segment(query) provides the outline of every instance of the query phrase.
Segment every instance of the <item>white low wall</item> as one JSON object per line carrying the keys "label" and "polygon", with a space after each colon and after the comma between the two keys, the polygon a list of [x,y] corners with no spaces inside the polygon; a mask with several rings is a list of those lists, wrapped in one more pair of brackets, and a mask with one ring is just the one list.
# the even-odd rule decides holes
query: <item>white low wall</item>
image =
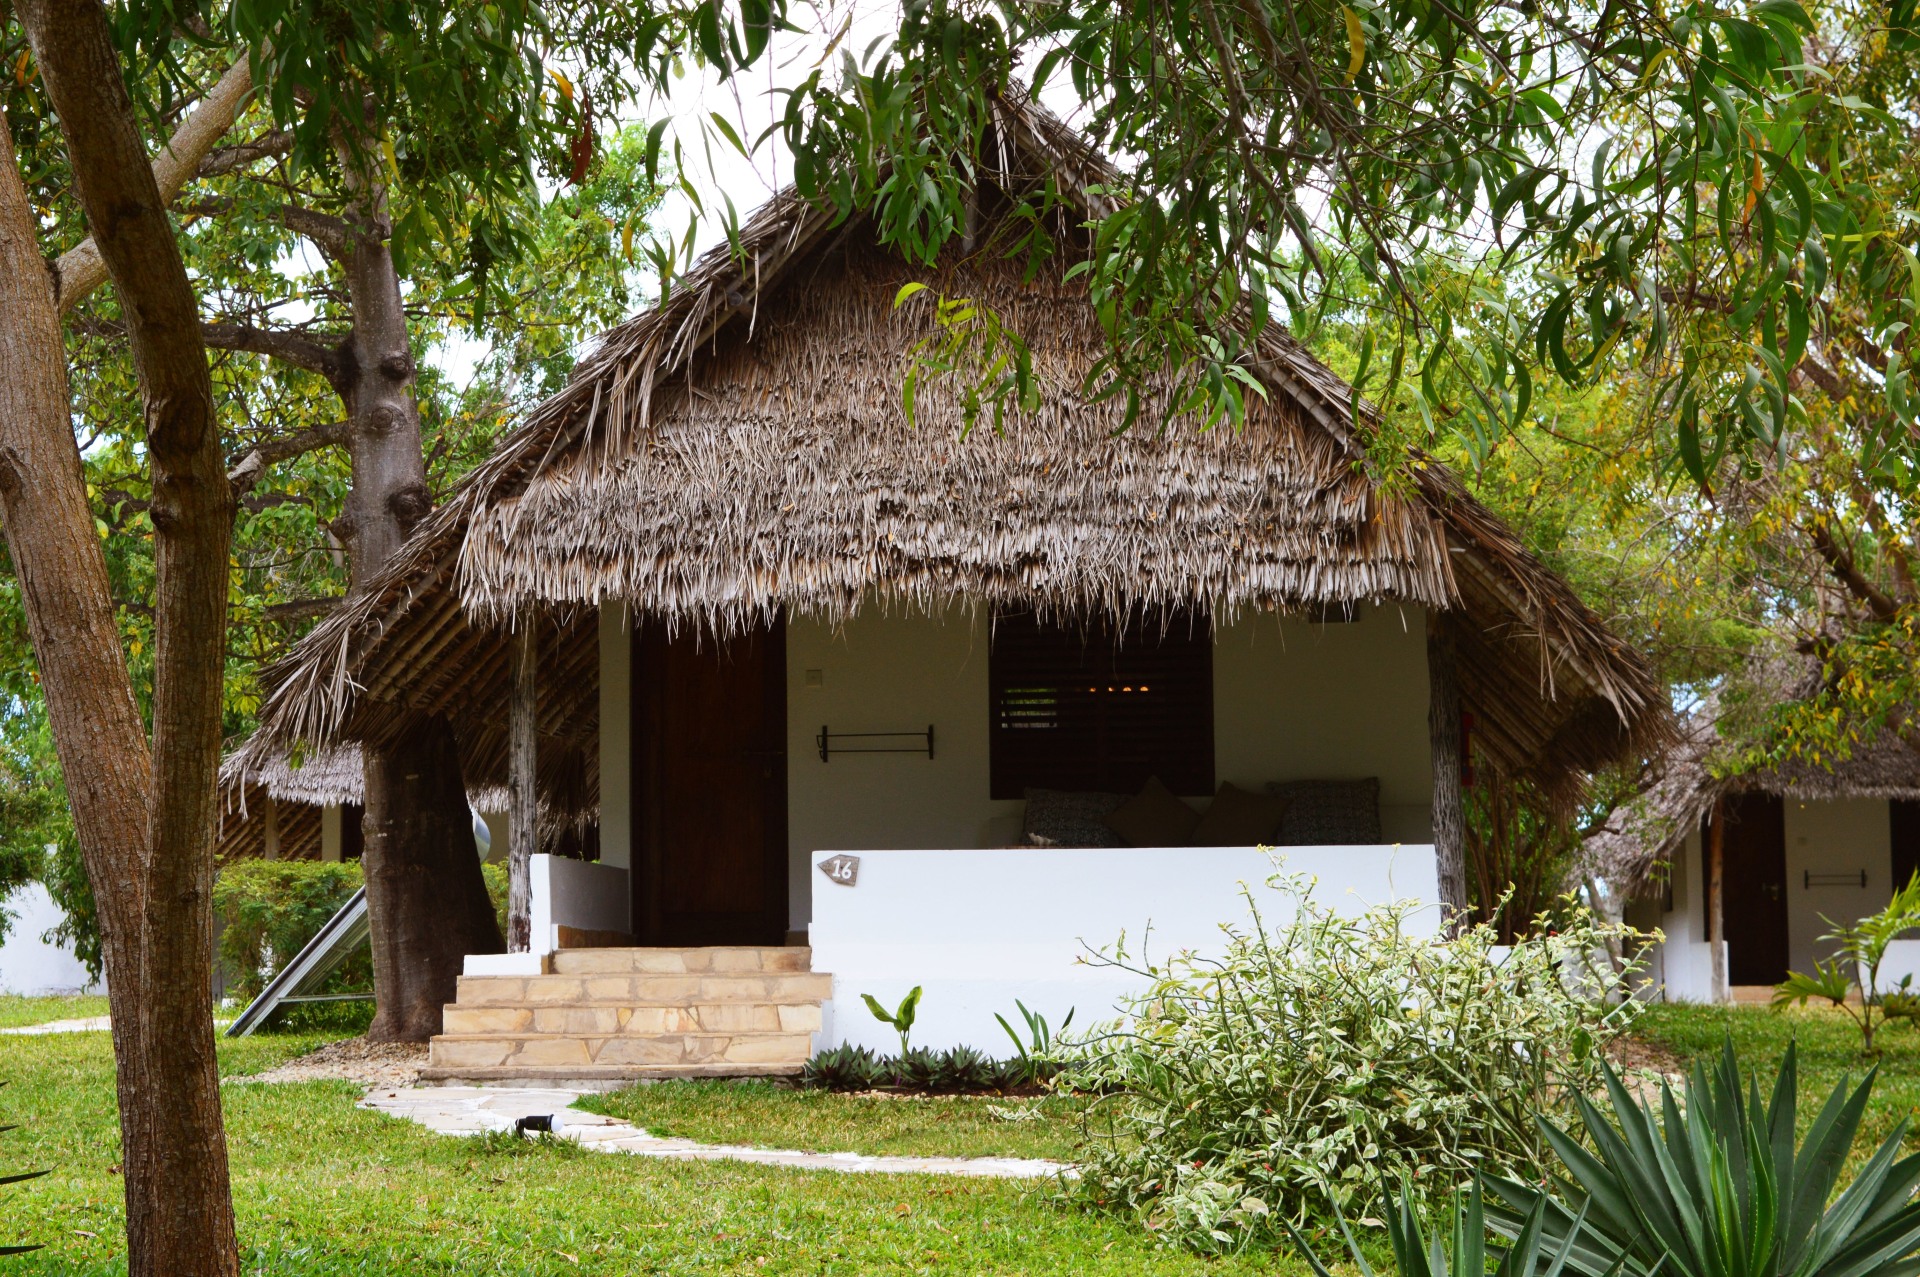
{"label": "white low wall", "polygon": [[62,921],[65,916],[40,883],[30,883],[14,891],[4,902],[4,908],[14,916],[5,944],[0,946],[0,992],[34,996],[46,996],[101,991],[101,987],[90,982],[84,965],[66,948],[45,943],[40,937]]}
{"label": "white low wall", "polygon": [[[1291,900],[1265,886],[1275,867],[1267,852],[1254,848],[1009,849],[859,851],[855,885],[829,881],[817,866],[841,853],[813,853],[812,970],[832,974],[834,991],[817,1046],[848,1042],[883,1051],[898,1050],[897,1034],[867,1011],[860,995],[870,994],[891,1010],[915,984],[924,989],[912,1041],[936,1049],[965,1044],[999,1056],[1012,1050],[995,1012],[1020,1028],[1016,998],[1057,1027],[1072,1009],[1076,1028],[1112,1016],[1118,997],[1141,988],[1140,978],[1084,961],[1090,949],[1110,949],[1124,934],[1128,954],[1158,962],[1175,951],[1217,952],[1224,948],[1223,926],[1248,920],[1240,884],[1251,884],[1270,928],[1288,920]],[[1436,859],[1431,845],[1286,848],[1283,869],[1318,878],[1315,898],[1336,909],[1355,912],[1394,899],[1438,900]],[[1417,925],[1438,932],[1437,906],[1418,912]]]}
{"label": "white low wall", "polygon": [[538,974],[544,969],[544,958],[558,949],[557,928],[563,925],[585,930],[629,932],[631,892],[626,868],[541,854],[530,857],[529,875],[531,952],[520,954],[466,955],[463,972],[469,976]]}

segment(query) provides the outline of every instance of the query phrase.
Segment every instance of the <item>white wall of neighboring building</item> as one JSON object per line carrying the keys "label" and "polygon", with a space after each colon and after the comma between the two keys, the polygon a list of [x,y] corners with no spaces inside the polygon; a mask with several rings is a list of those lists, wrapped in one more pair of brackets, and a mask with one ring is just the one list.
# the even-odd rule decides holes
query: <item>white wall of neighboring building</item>
{"label": "white wall of neighboring building", "polygon": [[0,992],[36,996],[100,992],[102,987],[91,982],[85,968],[69,949],[45,943],[41,937],[65,917],[40,883],[28,883],[8,896],[1,907],[14,916],[4,944],[0,944]]}
{"label": "white wall of neighboring building", "polygon": [[[1866,799],[1802,802],[1788,797],[1784,803],[1786,881],[1789,927],[1789,965],[1794,970],[1809,971],[1816,957],[1830,956],[1832,946],[1820,944],[1818,938],[1832,929],[1821,915],[1846,924],[1885,908],[1892,894],[1889,804],[1884,800]],[[1845,883],[1809,883],[1808,874],[1848,878]]]}
{"label": "white wall of neighboring building", "polygon": [[[869,608],[837,627],[802,618],[790,621],[787,629],[790,913],[794,928],[806,927],[815,891],[810,853],[820,849],[995,848],[1018,842],[1023,803],[989,799],[988,617],[956,606],[941,614]],[[1249,616],[1217,631],[1214,669],[1216,778],[1256,790],[1277,779],[1380,777],[1384,840],[1418,842],[1431,838],[1424,616],[1415,606],[1366,608],[1354,623],[1328,625],[1270,615]],[[839,732],[921,732],[935,727],[935,758],[907,754],[836,755],[822,763],[815,740],[823,724]]]}

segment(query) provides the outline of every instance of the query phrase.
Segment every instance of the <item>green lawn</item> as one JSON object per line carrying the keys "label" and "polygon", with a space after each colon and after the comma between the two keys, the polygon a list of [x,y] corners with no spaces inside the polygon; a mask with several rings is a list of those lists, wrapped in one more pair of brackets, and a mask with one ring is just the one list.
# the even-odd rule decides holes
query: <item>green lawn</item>
{"label": "green lawn", "polygon": [[[728,1164],[678,1164],[581,1150],[442,1137],[355,1107],[356,1091],[342,1083],[224,1088],[244,1272],[273,1274],[763,1274],[929,1273],[1243,1275],[1302,1272],[1290,1257],[1208,1261],[1165,1251],[1125,1221],[1080,1215],[1057,1204],[1048,1185],[929,1177],[855,1176]],[[0,1169],[54,1169],[46,1178],[0,1189],[0,1231],[7,1239],[45,1242],[49,1249],[5,1262],[7,1274],[104,1274],[124,1271],[121,1200],[109,1040],[104,1033],[0,1038],[0,1119],[23,1127],[0,1136]],[[319,1039],[276,1035],[220,1042],[224,1069],[231,1074],[261,1070],[310,1048]]]}
{"label": "green lawn", "polygon": [[[1920,1123],[1920,1032],[1904,1024],[1876,1033],[1876,1056],[1862,1055],[1859,1032],[1840,1010],[1808,1008],[1777,1012],[1759,1007],[1704,1007],[1654,1006],[1641,1018],[1639,1036],[1686,1059],[1716,1058],[1730,1034],[1743,1070],[1762,1070],[1763,1091],[1789,1042],[1797,1042],[1800,1080],[1799,1120],[1803,1131],[1834,1086],[1848,1076],[1858,1082],[1870,1068],[1878,1067],[1876,1086],[1853,1154],[1856,1161],[1868,1155],[1902,1119]],[[1920,1149],[1920,1138],[1909,1137],[1908,1147]]]}
{"label": "green lawn", "polygon": [[[1060,1205],[1047,1185],[923,1177],[851,1176],[729,1164],[682,1164],[507,1141],[449,1139],[354,1107],[355,1088],[336,1083],[225,1088],[244,1270],[250,1274],[917,1273],[1302,1275],[1290,1254],[1207,1261],[1162,1250],[1129,1222],[1081,1215]],[[0,1038],[0,1122],[23,1127],[0,1136],[0,1170],[52,1168],[48,1177],[0,1189],[0,1240],[44,1241],[49,1249],[7,1262],[9,1274],[113,1274],[124,1270],[110,1043],[104,1033]],[[1055,1100],[1037,1121],[1001,1121],[984,1100],[865,1100],[760,1086],[670,1084],[601,1097],[597,1106],[666,1133],[737,1142],[865,1151],[1071,1156],[1073,1116]],[[1647,1013],[1644,1036],[1685,1058],[1716,1051],[1728,1030],[1748,1063],[1769,1068],[1791,1036],[1800,1039],[1809,1097],[1862,1066],[1855,1038],[1833,1014],[1661,1007]],[[1903,1028],[1887,1035],[1870,1128],[1881,1133],[1920,1107],[1920,1035]],[[220,1043],[224,1071],[232,1076],[268,1068],[324,1040],[319,1035],[270,1035]],[[15,1019],[71,1018],[73,1005],[31,1007],[1,1003]]]}
{"label": "green lawn", "polygon": [[59,1020],[97,1017],[108,1014],[108,1000],[103,996],[57,997],[25,997],[9,994],[0,994],[0,1029],[27,1026]]}
{"label": "green lawn", "polygon": [[1069,1098],[1003,1100],[977,1097],[866,1096],[797,1090],[763,1082],[688,1081],[659,1083],[590,1098],[580,1106],[622,1118],[657,1134],[711,1142],[828,1152],[979,1157],[994,1156],[1071,1160],[1079,1137],[1078,1104]]}

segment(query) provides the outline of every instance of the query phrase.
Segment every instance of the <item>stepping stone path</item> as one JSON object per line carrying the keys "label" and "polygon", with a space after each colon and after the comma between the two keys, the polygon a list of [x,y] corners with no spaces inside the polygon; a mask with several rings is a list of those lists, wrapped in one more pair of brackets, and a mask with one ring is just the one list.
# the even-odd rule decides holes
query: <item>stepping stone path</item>
{"label": "stepping stone path", "polygon": [[616,1118],[576,1110],[570,1106],[586,1092],[567,1088],[477,1087],[439,1086],[371,1091],[360,1103],[363,1107],[418,1123],[440,1135],[472,1135],[513,1128],[518,1118],[557,1114],[562,1120],[561,1136],[595,1150],[674,1160],[730,1161],[847,1173],[929,1174],[1008,1179],[1037,1179],[1072,1173],[1068,1164],[1041,1159],[874,1156],[849,1153],[820,1153],[701,1143],[690,1140],[658,1137]]}

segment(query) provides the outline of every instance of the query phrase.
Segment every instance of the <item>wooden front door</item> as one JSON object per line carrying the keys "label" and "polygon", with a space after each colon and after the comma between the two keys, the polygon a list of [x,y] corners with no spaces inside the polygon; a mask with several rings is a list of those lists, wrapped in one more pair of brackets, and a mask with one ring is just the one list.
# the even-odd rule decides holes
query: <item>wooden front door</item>
{"label": "wooden front door", "polygon": [[1786,978],[1789,964],[1788,914],[1783,801],[1777,796],[1753,793],[1727,796],[1724,809],[1727,816],[1724,847],[1723,907],[1728,951],[1728,978],[1731,985],[1772,985]]}
{"label": "wooden front door", "polygon": [[685,632],[670,638],[658,623],[641,625],[634,644],[633,708],[635,859],[633,916],[640,943],[654,945],[779,945],[785,938],[788,907],[786,716],[784,625],[779,623],[723,642]]}

